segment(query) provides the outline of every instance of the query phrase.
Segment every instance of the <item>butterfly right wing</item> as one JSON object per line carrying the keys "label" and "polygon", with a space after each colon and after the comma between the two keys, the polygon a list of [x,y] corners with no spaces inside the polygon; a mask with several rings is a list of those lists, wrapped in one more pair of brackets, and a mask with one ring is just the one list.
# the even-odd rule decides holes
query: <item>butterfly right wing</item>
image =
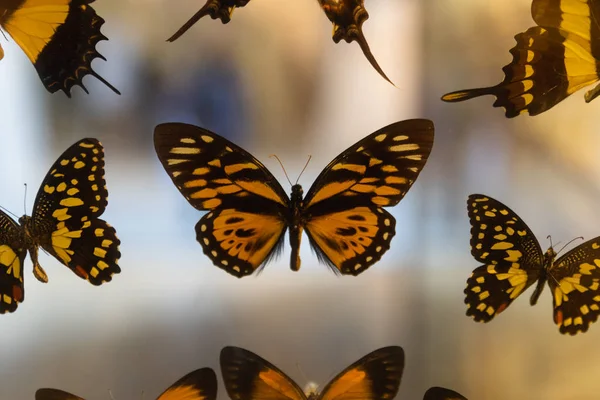
{"label": "butterfly right wing", "polygon": [[289,211],[289,199],[281,186],[263,164],[243,149],[218,135],[207,130],[191,125],[179,123],[169,123],[156,126],[154,137],[156,152],[164,168],[182,194],[195,209],[209,211],[196,225],[197,240],[202,245],[204,253],[219,267],[239,278],[251,274],[262,266],[281,249],[283,236],[287,228],[285,217]]}
{"label": "butterfly right wing", "polygon": [[209,15],[212,19],[220,19],[223,24],[230,22],[232,14],[236,7],[243,7],[251,0],[207,0],[206,4],[174,34],[166,41],[173,42],[179,38],[197,22],[202,18]]}
{"label": "butterfly right wing", "polygon": [[398,392],[404,368],[404,350],[398,346],[389,346],[373,351],[352,364],[339,374],[327,384],[319,396],[319,400],[353,400],[357,399],[368,400],[393,399]]}
{"label": "butterfly right wing", "polygon": [[468,400],[464,396],[452,390],[444,388],[438,387],[431,387],[425,394],[423,400]]}
{"label": "butterfly right wing", "polygon": [[9,312],[14,312],[20,302],[24,301],[24,290],[23,265],[26,255],[27,250],[24,243],[22,228],[11,218],[0,209],[0,315]]}
{"label": "butterfly right wing", "polygon": [[217,380],[215,372],[210,368],[203,368],[191,372],[186,375],[173,384],[158,397],[157,400],[216,400],[217,390]]}
{"label": "butterfly right wing", "polygon": [[220,356],[220,362],[223,381],[227,392],[231,400],[307,400],[301,388],[290,378],[278,368],[258,355],[249,351],[238,347],[229,346],[222,349]]}
{"label": "butterfly right wing", "polygon": [[500,202],[484,195],[475,194],[468,197],[468,213],[471,225],[471,253],[476,260],[485,264],[475,269],[467,281],[465,302],[468,306],[467,315],[472,317],[477,321],[488,322],[508,307],[512,301],[537,280],[543,267],[543,254],[538,242],[531,230],[519,216]]}
{"label": "butterfly right wing", "polygon": [[48,388],[41,388],[36,391],[35,396],[35,400],[84,400],[84,399],[67,392],[61,390]]}

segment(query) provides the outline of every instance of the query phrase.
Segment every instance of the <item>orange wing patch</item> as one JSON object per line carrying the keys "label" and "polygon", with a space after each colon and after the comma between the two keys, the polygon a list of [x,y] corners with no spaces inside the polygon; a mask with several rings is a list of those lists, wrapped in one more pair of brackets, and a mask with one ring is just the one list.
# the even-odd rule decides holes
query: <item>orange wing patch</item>
{"label": "orange wing patch", "polygon": [[395,221],[392,215],[380,208],[370,207],[356,207],[346,211],[342,211],[311,218],[306,224],[306,231],[312,246],[320,257],[337,268],[341,273],[357,275],[379,260],[384,253],[389,249],[391,239],[395,234]]}

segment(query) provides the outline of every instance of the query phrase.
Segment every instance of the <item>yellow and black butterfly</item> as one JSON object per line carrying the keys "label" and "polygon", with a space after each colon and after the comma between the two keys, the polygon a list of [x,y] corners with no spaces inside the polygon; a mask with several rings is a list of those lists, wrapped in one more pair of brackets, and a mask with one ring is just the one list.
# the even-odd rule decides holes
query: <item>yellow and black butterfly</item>
{"label": "yellow and black butterfly", "polygon": [[115,229],[99,218],[103,213],[107,204],[108,193],[105,185],[104,172],[104,156],[102,144],[97,139],[83,139],[67,149],[52,166],[41,185],[34,203],[32,216],[23,215],[17,222],[0,210],[0,314],[15,311],[19,303],[24,300],[24,284],[23,265],[28,250],[32,261],[34,276],[40,281],[46,283],[49,278],[38,262],[38,251],[40,247],[72,270],[77,275],[95,285],[99,285],[112,279],[112,275],[121,272],[117,263],[120,256],[119,247],[120,242],[116,235]]}
{"label": "yellow and black butterfly", "polygon": [[359,45],[365,56],[372,66],[384,79],[393,84],[379,65],[371,51],[362,29],[362,24],[370,17],[364,5],[364,0],[317,0],[328,18],[333,24],[333,39],[335,43],[339,43],[342,39],[349,43],[356,41]]}
{"label": "yellow and black butterfly", "polygon": [[[95,48],[98,42],[107,39],[100,31],[104,21],[89,4],[95,0],[0,0],[0,27],[8,33],[23,50],[36,69],[46,89],[52,93],[61,90],[71,98],[71,88],[76,85],[81,86],[86,93],[89,93],[83,84],[83,77],[89,74],[95,77],[116,93],[121,93],[92,69],[91,64],[95,58],[105,59]],[[3,56],[3,51],[0,46],[0,60]]]}
{"label": "yellow and black butterfly", "polygon": [[[526,112],[533,116],[542,113],[551,108],[573,93],[599,80],[600,50],[600,28],[598,24],[600,17],[600,0],[532,0],[532,16],[537,25],[515,36],[517,44],[510,51],[513,56],[512,62],[504,67],[505,79],[498,85],[491,87],[457,91],[443,95],[442,100],[449,102],[457,102],[484,95],[493,95],[498,98],[492,106],[505,108],[506,117],[511,118]],[[596,87],[585,94],[585,101],[590,102],[600,94],[600,86]]]}
{"label": "yellow and black butterfly", "polygon": [[250,351],[237,347],[226,347],[222,349],[220,357],[221,370],[225,387],[231,400],[250,400],[259,399],[282,400],[350,400],[354,399],[371,400],[393,399],[398,391],[404,367],[404,353],[401,347],[395,346],[389,346],[373,351],[352,364],[330,381],[320,393],[312,391],[305,394],[301,388],[296,383],[277,367]]}
{"label": "yellow and black butterfly", "polygon": [[297,271],[300,267],[299,249],[302,233],[305,228],[311,246],[318,258],[336,273],[358,275],[380,259],[390,246],[390,242],[395,233],[395,218],[382,208],[396,205],[404,196],[416,179],[427,161],[433,144],[434,126],[430,120],[418,119],[398,122],[378,130],[344,151],[323,170],[304,198],[302,186],[294,184],[290,200],[281,186],[263,164],[246,151],[218,135],[205,129],[181,123],[170,123],[158,125],[155,130],[154,141],[158,157],[174,183],[191,205],[200,210],[210,211],[196,224],[197,239],[206,254],[215,265],[238,277],[246,276],[259,269],[282,250],[285,231],[290,228],[291,258],[291,269]]}
{"label": "yellow and black butterfly", "polygon": [[426,392],[423,400],[468,400],[464,396],[452,390],[444,388],[438,387],[432,387]]}
{"label": "yellow and black butterfly", "polygon": [[[217,384],[216,375],[212,369],[208,368],[203,368],[191,372],[173,384],[160,395],[156,400],[216,400],[217,388]],[[82,398],[58,389],[43,388],[38,390],[35,395],[35,400],[85,400]]]}
{"label": "yellow and black butterfly", "polygon": [[473,271],[467,282],[465,302],[468,306],[467,315],[481,322],[488,322],[508,307],[520,294],[537,281],[537,285],[530,300],[530,305],[535,305],[547,281],[552,293],[554,308],[554,320],[563,334],[567,333],[571,335],[587,331],[590,324],[597,320],[600,310],[600,237],[595,238],[576,247],[557,259],[557,254],[552,246],[544,253],[532,231],[518,215],[498,201],[484,195],[476,194],[468,197],[468,213],[471,225],[471,253],[476,260],[485,264]]}
{"label": "yellow and black butterfly", "polygon": [[245,6],[251,0],[207,0],[205,5],[189,20],[174,34],[166,41],[172,42],[176,40],[181,36],[203,17],[209,16],[213,19],[220,19],[223,24],[229,23],[234,10]]}

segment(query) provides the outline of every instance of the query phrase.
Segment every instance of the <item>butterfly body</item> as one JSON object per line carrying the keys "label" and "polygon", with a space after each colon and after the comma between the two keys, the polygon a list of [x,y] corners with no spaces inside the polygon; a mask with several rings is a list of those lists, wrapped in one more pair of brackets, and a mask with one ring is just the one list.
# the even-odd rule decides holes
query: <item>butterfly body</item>
{"label": "butterfly body", "polygon": [[503,311],[532,284],[538,282],[529,303],[535,306],[547,282],[552,295],[554,308],[554,319],[561,333],[575,334],[587,331],[591,323],[595,322],[600,314],[600,236],[588,241],[572,249],[557,259],[557,254],[551,246],[544,254],[535,236],[522,219],[502,203],[488,196],[476,194],[468,197],[468,211],[471,223],[471,252],[474,258],[484,264],[474,270],[467,282],[465,302],[468,306],[467,315],[481,322],[488,322]]}
{"label": "butterfly body", "polygon": [[241,8],[248,4],[250,0],[207,0],[206,4],[174,34],[166,41],[172,42],[176,40],[194,25],[197,21],[206,16],[210,16],[213,20],[220,19],[223,24],[229,23],[235,8]]}
{"label": "butterfly body", "polygon": [[116,93],[120,92],[93,70],[91,66],[93,60],[97,58],[105,59],[95,48],[98,42],[108,39],[99,31],[104,21],[89,4],[94,0],[0,0],[0,25],[15,41],[22,49],[33,64],[42,82],[48,91],[52,93],[61,90],[70,98],[72,86],[79,85],[87,94],[87,90],[83,84],[83,78],[88,74],[95,77]]}
{"label": "butterfly body", "polygon": [[290,197],[263,164],[246,151],[213,132],[187,124],[169,123],[157,126],[155,132],[155,148],[160,161],[176,186],[193,207],[208,211],[196,225],[196,237],[204,252],[215,265],[238,277],[249,275],[262,267],[283,250],[283,239],[288,229],[292,253],[290,267],[296,272],[300,267],[300,244],[302,233],[306,232],[311,246],[320,261],[337,273],[352,275],[358,275],[380,259],[389,248],[391,240],[395,233],[395,218],[382,207],[394,206],[402,199],[421,171],[429,155],[433,142],[433,124],[427,120],[407,120],[390,125],[373,133],[341,153],[324,169],[304,197],[301,185],[293,185]]}
{"label": "butterfly body", "polygon": [[364,35],[362,27],[363,23],[370,17],[364,5],[364,0],[317,0],[327,17],[333,24],[333,33],[332,37],[334,42],[339,43],[342,39],[349,43],[356,41],[359,45],[365,56],[374,69],[387,81],[392,83],[377,62]]}
{"label": "butterfly body", "polygon": [[99,217],[106,207],[108,194],[105,184],[104,175],[103,147],[97,139],[83,139],[67,149],[53,165],[41,184],[34,204],[32,216],[23,215],[17,222],[0,210],[0,314],[15,311],[18,305],[24,298],[23,264],[28,251],[33,264],[33,274],[41,282],[48,282],[48,276],[39,263],[38,254],[40,247],[70,269],[77,275],[95,285],[99,285],[112,279],[112,275],[121,272],[117,263],[120,256],[119,247],[120,242],[116,235],[116,230]]}

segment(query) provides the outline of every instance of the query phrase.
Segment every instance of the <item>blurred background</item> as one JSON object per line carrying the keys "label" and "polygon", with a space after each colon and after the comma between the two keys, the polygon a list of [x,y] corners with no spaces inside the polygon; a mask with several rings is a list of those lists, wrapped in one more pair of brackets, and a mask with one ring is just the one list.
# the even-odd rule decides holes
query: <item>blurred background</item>
{"label": "blurred background", "polygon": [[[547,289],[535,308],[528,305],[528,291],[491,324],[478,324],[466,317],[463,291],[468,274],[479,265],[470,255],[466,197],[472,193],[485,193],[502,201],[523,217],[546,249],[548,233],[555,242],[600,235],[596,203],[600,195],[599,135],[600,101],[584,104],[582,90],[541,116],[506,119],[489,97],[452,105],[439,101],[441,95],[452,90],[497,84],[503,77],[501,68],[510,61],[514,35],[533,25],[529,0],[388,0],[366,1],[370,17],[363,27],[375,57],[397,88],[384,81],[367,62],[356,43],[332,43],[331,25],[315,0],[255,0],[235,12],[229,25],[204,18],[174,44],[164,41],[204,4],[204,0],[97,0],[93,6],[106,21],[102,31],[110,40],[97,46],[108,61],[95,60],[94,69],[123,92],[119,97],[90,76],[84,79],[90,95],[75,87],[73,98],[47,93],[23,52],[9,39],[0,41],[7,55],[0,63],[0,204],[20,216],[23,212],[24,182],[29,184],[25,209],[30,215],[36,191],[51,164],[71,144],[84,137],[97,137],[105,146],[109,205],[103,217],[115,227],[122,242],[121,274],[100,288],[87,284],[50,256],[40,256],[49,277],[49,284],[40,284],[29,272],[31,261],[26,262],[25,300],[14,314],[1,316],[0,357],[0,399],[30,400],[38,387],[56,387],[89,399],[109,399],[109,389],[117,400],[155,397],[187,372],[204,366],[218,370],[218,354],[224,345],[242,346],[269,360],[303,385],[308,380],[325,385],[335,374],[370,351],[386,345],[401,345],[406,352],[406,367],[398,399],[419,399],[430,386],[446,386],[472,399],[598,399],[600,366],[599,325],[573,338],[561,335],[552,320],[552,299]],[[286,189],[290,189],[280,167],[269,155],[277,153],[294,181],[309,155],[313,157],[300,181],[306,191],[323,167],[352,143],[387,124],[410,118],[431,118],[436,124],[436,141],[428,164],[404,200],[391,210],[398,221],[391,251],[360,277],[337,278],[312,255],[305,237],[302,249],[303,269],[296,274],[289,269],[289,244],[281,258],[267,266],[260,276],[238,280],[212,265],[195,240],[194,224],[202,216],[183,199],[158,162],[152,143],[153,128],[157,123],[178,121],[196,124],[228,137],[264,162]],[[220,382],[219,399],[227,398]]]}

